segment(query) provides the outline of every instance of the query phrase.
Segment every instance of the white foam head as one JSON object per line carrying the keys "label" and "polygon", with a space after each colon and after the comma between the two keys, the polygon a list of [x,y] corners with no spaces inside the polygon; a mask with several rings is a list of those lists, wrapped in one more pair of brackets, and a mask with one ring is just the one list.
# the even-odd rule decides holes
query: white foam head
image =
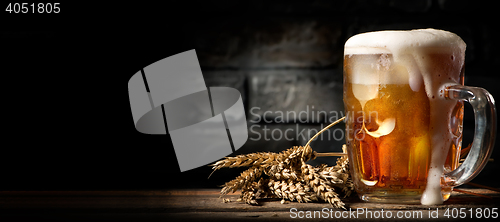
{"label": "white foam head", "polygon": [[416,47],[429,48],[446,48],[455,49],[464,53],[466,46],[465,42],[457,35],[451,32],[433,29],[416,29],[418,30],[404,31],[381,31],[364,33],[353,36],[346,41],[344,55],[355,54],[393,53],[394,54],[403,52]]}
{"label": "white foam head", "polygon": [[[346,41],[344,55],[350,56],[354,54],[391,54],[392,59],[385,59],[390,66],[392,60],[392,68],[400,67],[404,67],[401,71],[389,73],[374,72],[370,74],[370,71],[364,70],[362,66],[356,65],[352,73],[352,82],[358,84],[375,84],[379,83],[386,84],[409,84],[414,91],[417,91],[424,82],[422,78],[431,80],[430,77],[437,74],[426,71],[427,63],[426,58],[428,54],[439,53],[447,53],[452,55],[457,59],[456,64],[461,67],[464,61],[466,44],[458,35],[448,31],[432,29],[418,29],[409,31],[381,31],[364,33],[353,36]],[[384,65],[382,55],[378,61],[374,61],[371,63]],[[432,84],[431,81],[425,81],[425,84]],[[429,98],[433,94],[428,92]],[[443,81],[433,81],[437,83]]]}

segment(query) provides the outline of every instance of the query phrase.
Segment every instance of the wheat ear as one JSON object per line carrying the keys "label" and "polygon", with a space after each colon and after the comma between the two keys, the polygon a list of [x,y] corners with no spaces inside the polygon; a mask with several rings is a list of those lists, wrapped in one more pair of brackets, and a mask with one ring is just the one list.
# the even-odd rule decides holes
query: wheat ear
{"label": "wheat ear", "polygon": [[220,195],[224,195],[230,192],[234,192],[242,188],[242,187],[250,185],[252,182],[257,180],[262,174],[262,168],[261,168],[254,166],[242,172],[239,176],[232,180],[224,184],[223,188],[221,190]]}
{"label": "wheat ear", "polygon": [[301,167],[303,176],[303,178],[308,185],[313,189],[317,196],[324,200],[324,201],[329,202],[332,206],[345,209],[344,204],[340,199],[334,189],[331,185],[332,183],[328,180],[323,179],[316,171],[315,168],[310,165],[303,162]]}
{"label": "wheat ear", "polygon": [[284,199],[288,199],[292,201],[305,202],[317,201],[317,196],[308,185],[302,182],[295,180],[278,180],[270,179],[268,185],[271,191],[278,197]]}
{"label": "wheat ear", "polygon": [[[345,116],[324,128],[311,138],[305,146],[295,146],[279,153],[255,153],[233,157],[228,157],[213,164],[212,167],[214,171],[226,167],[230,168],[235,167],[250,167],[233,180],[225,183],[221,191],[221,196],[241,189],[241,199],[248,204],[257,204],[257,199],[268,197],[278,197],[282,198],[282,203],[287,199],[293,201],[304,202],[315,201],[319,199],[329,202],[332,206],[345,209],[344,203],[340,199],[334,187],[341,189],[347,197],[353,191],[353,184],[348,171],[348,160],[345,154],[345,145],[336,166],[329,167],[325,165],[314,167],[305,162],[320,156],[331,156],[332,153],[317,153],[312,150],[310,143],[320,134],[332,126],[345,119]],[[265,179],[261,177],[263,173],[270,177]],[[332,155],[338,155],[337,152]]]}

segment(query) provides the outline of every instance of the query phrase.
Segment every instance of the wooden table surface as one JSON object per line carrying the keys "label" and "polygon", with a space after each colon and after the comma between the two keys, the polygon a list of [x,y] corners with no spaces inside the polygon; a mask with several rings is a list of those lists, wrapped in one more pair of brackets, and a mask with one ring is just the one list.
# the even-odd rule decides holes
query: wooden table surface
{"label": "wooden table surface", "polygon": [[355,196],[345,199],[347,210],[333,209],[328,203],[306,203],[288,202],[282,205],[279,199],[272,199],[260,200],[260,206],[252,206],[236,201],[240,194],[232,194],[225,197],[231,201],[225,203],[219,197],[219,189],[198,190],[191,190],[125,191],[0,191],[0,221],[19,220],[39,221],[43,219],[49,219],[53,221],[200,221],[245,221],[249,220],[278,221],[299,220],[303,217],[315,217],[315,220],[327,220],[362,221],[367,219],[390,220],[402,220],[397,217],[419,220],[444,220],[451,219],[462,220],[488,217],[492,220],[500,221],[499,208],[500,193],[483,189],[462,189],[488,196],[488,198],[461,193],[453,192],[452,197],[442,205],[429,206],[396,204],[378,204],[362,202]]}

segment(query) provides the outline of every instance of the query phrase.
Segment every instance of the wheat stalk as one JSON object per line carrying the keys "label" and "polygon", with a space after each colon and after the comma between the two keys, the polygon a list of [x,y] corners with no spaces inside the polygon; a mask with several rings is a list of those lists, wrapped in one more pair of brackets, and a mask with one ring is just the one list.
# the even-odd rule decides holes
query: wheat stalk
{"label": "wheat stalk", "polygon": [[312,149],[309,147],[296,146],[292,148],[293,150],[284,160],[279,162],[278,164],[271,166],[269,172],[271,176],[283,171],[286,168],[290,166],[297,165],[302,161],[302,160],[307,161],[314,158]]}
{"label": "wheat stalk", "polygon": [[234,192],[244,187],[249,185],[260,177],[262,173],[262,169],[254,166],[248,169],[243,172],[239,176],[232,180],[224,184],[224,185],[221,191],[221,195],[224,195],[230,192]]}
{"label": "wheat stalk", "polygon": [[228,157],[213,164],[211,168],[215,171],[222,168],[249,167],[236,178],[224,184],[220,192],[222,196],[230,192],[241,190],[241,200],[248,204],[258,204],[257,200],[262,198],[273,197],[277,197],[282,198],[282,203],[287,199],[291,201],[306,202],[316,201],[320,199],[330,203],[332,206],[345,209],[344,203],[340,199],[335,187],[344,193],[344,197],[349,196],[353,190],[353,184],[348,172],[348,159],[345,153],[345,144],[343,148],[344,152],[340,154],[342,157],[337,160],[337,165],[333,166],[322,165],[314,167],[306,163],[308,160],[312,160],[318,156],[324,156],[339,155],[338,153],[331,153],[323,154],[314,152],[310,145],[311,141],[327,129],[345,119],[344,117],[322,129],[310,139],[305,146],[295,146],[279,153],[263,152],[254,153],[232,157]]}
{"label": "wheat stalk", "polygon": [[241,200],[248,204],[255,205],[259,204],[256,200],[261,198],[265,198],[272,197],[270,198],[277,197],[277,196],[272,193],[272,192],[267,185],[269,183],[269,179],[260,178],[258,182],[252,182],[250,185],[242,187],[241,192],[241,197],[240,195]]}
{"label": "wheat stalk", "polygon": [[315,168],[310,165],[303,162],[301,168],[302,170],[303,178],[307,184],[308,183],[310,187],[312,187],[317,196],[324,200],[328,202],[332,205],[336,207],[345,209],[344,204],[340,199],[334,189],[331,185],[336,182],[338,182],[338,178],[326,179],[322,178],[318,171],[323,172],[319,168]]}
{"label": "wheat stalk", "polygon": [[303,182],[301,182],[294,180],[278,180],[270,179],[268,185],[268,186],[273,194],[280,198],[287,199],[292,201],[296,200],[300,203],[305,202],[317,201],[317,196],[308,185]]}
{"label": "wheat stalk", "polygon": [[236,167],[257,166],[261,166],[272,165],[284,161],[290,154],[294,152],[297,147],[293,147],[279,153],[265,152],[252,153],[243,155],[239,155],[235,157],[225,157],[225,159],[218,161],[211,166],[214,171],[225,167],[232,168]]}

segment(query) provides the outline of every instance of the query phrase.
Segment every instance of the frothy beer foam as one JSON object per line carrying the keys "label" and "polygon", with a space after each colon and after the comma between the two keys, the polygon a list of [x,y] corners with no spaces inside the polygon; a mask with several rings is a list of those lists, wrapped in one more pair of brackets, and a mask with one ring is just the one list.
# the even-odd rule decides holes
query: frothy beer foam
{"label": "frothy beer foam", "polygon": [[[370,62],[370,67],[360,65],[353,68],[351,79],[353,84],[360,84],[368,86],[369,90],[364,90],[365,87],[358,87],[362,91],[354,92],[356,97],[363,103],[377,96],[378,91],[374,85],[385,84],[409,84],[412,90],[418,91],[423,84],[430,103],[430,129],[432,153],[426,188],[422,196],[421,203],[425,205],[439,204],[443,202],[441,191],[441,178],[447,153],[452,141],[453,136],[450,132],[450,116],[457,101],[444,99],[443,89],[447,86],[460,83],[460,74],[464,64],[466,43],[457,35],[447,31],[431,29],[421,29],[408,31],[382,31],[357,34],[346,41],[344,55],[349,56],[357,54],[369,54],[380,55],[377,61]],[[432,60],[434,55],[447,55],[448,60],[441,63]],[[389,66],[392,70],[397,69],[400,71],[383,72],[389,70]]]}
{"label": "frothy beer foam", "polygon": [[447,31],[431,29],[417,29],[419,30],[403,31],[383,31],[364,33],[356,35],[347,40],[345,44],[345,55],[354,54],[367,54],[404,52],[404,51],[412,53],[416,47],[429,48],[458,48],[459,51],[465,51],[466,43],[457,35]]}

